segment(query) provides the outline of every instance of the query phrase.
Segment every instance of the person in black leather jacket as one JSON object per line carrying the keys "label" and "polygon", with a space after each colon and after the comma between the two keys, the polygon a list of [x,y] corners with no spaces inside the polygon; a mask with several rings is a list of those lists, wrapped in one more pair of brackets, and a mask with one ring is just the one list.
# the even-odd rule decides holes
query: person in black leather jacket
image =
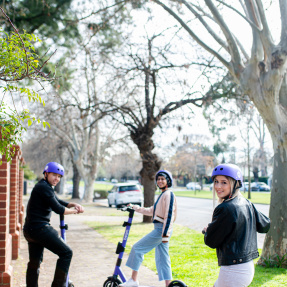
{"label": "person in black leather jacket", "polygon": [[257,248],[257,232],[262,233],[267,233],[270,227],[270,219],[256,209],[253,204],[242,196],[239,189],[242,185],[243,178],[240,170],[236,165],[228,164],[222,164],[213,169],[212,178],[214,182],[213,189],[216,193],[218,198],[219,204],[214,210],[213,214],[212,221],[207,227],[203,229],[205,244],[212,248],[216,248],[218,261],[218,265],[221,266],[219,276],[213,287],[230,287],[249,286],[253,280],[254,274],[254,267],[253,260],[259,256]]}

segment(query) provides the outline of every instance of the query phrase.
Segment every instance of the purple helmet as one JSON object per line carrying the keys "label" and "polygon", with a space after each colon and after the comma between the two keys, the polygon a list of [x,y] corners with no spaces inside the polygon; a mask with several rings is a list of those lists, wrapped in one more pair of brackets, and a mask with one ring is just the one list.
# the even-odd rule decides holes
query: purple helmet
{"label": "purple helmet", "polygon": [[62,175],[63,177],[64,175],[64,167],[60,164],[56,162],[51,162],[47,163],[44,169],[43,174],[46,172],[50,172]]}
{"label": "purple helmet", "polygon": [[172,175],[169,171],[165,170],[159,170],[156,175],[155,178],[156,182],[158,178],[158,176],[164,176],[166,178],[167,182],[167,186],[170,187],[171,187],[173,182]]}
{"label": "purple helmet", "polygon": [[242,173],[239,167],[233,164],[221,164],[217,166],[216,166],[213,171],[212,174],[212,179],[214,182],[214,178],[218,175],[221,175],[230,177],[234,179],[235,180],[239,181],[242,186],[243,180],[243,178]]}

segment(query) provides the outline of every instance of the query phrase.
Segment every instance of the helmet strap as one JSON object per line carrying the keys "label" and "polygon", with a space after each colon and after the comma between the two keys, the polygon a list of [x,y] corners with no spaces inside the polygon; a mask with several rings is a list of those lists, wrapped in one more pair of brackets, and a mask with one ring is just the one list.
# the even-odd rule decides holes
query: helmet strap
{"label": "helmet strap", "polygon": [[167,190],[168,189],[168,185],[164,186],[166,187],[158,188],[161,189],[163,191]]}
{"label": "helmet strap", "polygon": [[232,197],[234,194],[236,190],[237,180],[235,180],[234,186],[232,192],[230,194],[229,199],[232,198]]}

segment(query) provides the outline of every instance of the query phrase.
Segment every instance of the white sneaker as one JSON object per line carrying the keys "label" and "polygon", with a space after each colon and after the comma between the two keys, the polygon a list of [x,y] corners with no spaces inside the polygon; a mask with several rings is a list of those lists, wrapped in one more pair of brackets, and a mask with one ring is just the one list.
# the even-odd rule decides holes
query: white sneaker
{"label": "white sneaker", "polygon": [[138,287],[139,285],[139,281],[134,281],[131,277],[129,280],[124,283],[119,284],[120,287]]}

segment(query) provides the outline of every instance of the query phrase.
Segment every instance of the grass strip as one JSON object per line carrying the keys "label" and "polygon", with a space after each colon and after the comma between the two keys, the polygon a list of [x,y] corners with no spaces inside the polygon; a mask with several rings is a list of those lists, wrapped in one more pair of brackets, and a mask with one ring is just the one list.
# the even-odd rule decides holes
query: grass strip
{"label": "grass strip", "polygon": [[[202,234],[180,225],[175,224],[173,234],[170,243],[170,254],[172,265],[173,277],[183,281],[189,286],[213,286],[219,272],[219,268],[217,265],[217,259],[215,250],[208,248],[204,243]],[[255,265],[255,276],[251,286],[272,287],[287,286],[287,270],[280,268],[267,268]],[[93,228],[111,242],[114,243],[116,248],[118,242],[122,241],[122,237],[124,233],[123,227],[117,222],[112,222],[112,218],[110,222],[88,222],[87,224]],[[130,252],[132,245],[153,229],[153,224],[137,223],[133,223],[128,240],[126,248],[126,253]],[[156,272],[155,259],[154,250],[145,255],[144,265]]]}
{"label": "grass strip", "polygon": [[[212,191],[204,191],[206,190],[198,191],[185,190],[181,191],[175,191],[173,192],[177,195],[175,196],[190,197],[207,199],[211,199],[213,198]],[[270,199],[271,193],[253,192],[251,192],[251,199],[249,199],[252,203],[263,204],[270,204]],[[242,192],[242,195],[246,198],[248,198],[248,193],[246,192]]]}

